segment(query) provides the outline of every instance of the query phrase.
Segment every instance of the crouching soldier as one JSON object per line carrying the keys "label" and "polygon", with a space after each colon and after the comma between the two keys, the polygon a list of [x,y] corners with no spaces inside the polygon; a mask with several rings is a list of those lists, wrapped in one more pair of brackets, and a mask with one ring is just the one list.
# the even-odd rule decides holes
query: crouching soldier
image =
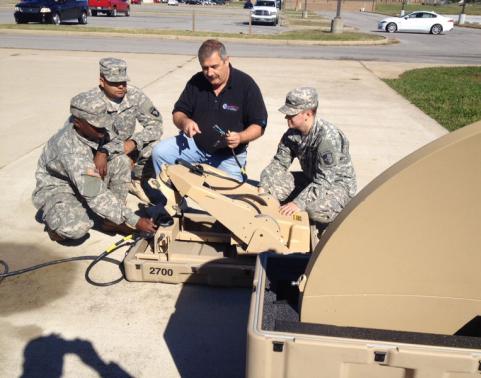
{"label": "crouching soldier", "polygon": [[[160,139],[163,131],[161,115],[152,102],[140,89],[126,84],[129,80],[127,73],[127,63],[123,60],[115,58],[104,58],[99,61],[100,69],[99,85],[88,93],[106,104],[108,114],[112,120],[114,134],[112,140],[102,145],[95,157],[95,164],[101,174],[105,171],[108,159],[115,155],[124,154],[130,158],[132,163],[132,179],[129,185],[129,191],[145,203],[151,201],[144,191],[143,186],[148,179],[155,176],[151,156],[153,147]],[[142,126],[142,130],[136,131],[136,120]]]}
{"label": "crouching soldier", "polygon": [[[277,153],[267,167],[262,171],[260,181],[260,191],[268,192],[274,196],[281,202],[280,213],[286,215],[290,215],[300,210],[305,210],[308,214],[311,223],[312,241],[313,247],[317,242],[318,232],[323,230],[332,221],[356,193],[356,178],[349,152],[349,143],[345,135],[333,125],[316,117],[318,102],[318,96],[315,88],[301,87],[291,91],[287,94],[285,105],[278,110],[285,115],[289,130],[285,132],[278,146]],[[289,172],[289,168],[295,157],[299,160],[302,172]]]}
{"label": "crouching soldier", "polygon": [[94,163],[94,157],[99,146],[109,138],[106,129],[111,121],[104,102],[94,98],[86,92],[72,98],[70,106],[71,116],[63,128],[56,133],[46,144],[39,159],[36,174],[36,187],[32,196],[34,206],[43,212],[42,220],[51,239],[58,242],[67,239],[82,239],[94,225],[94,218],[98,217],[107,231],[127,232],[137,230],[145,232],[155,232],[155,226],[151,219],[141,218],[125,205],[131,178],[131,163],[126,155],[115,156],[109,162],[104,177],[100,175]]}

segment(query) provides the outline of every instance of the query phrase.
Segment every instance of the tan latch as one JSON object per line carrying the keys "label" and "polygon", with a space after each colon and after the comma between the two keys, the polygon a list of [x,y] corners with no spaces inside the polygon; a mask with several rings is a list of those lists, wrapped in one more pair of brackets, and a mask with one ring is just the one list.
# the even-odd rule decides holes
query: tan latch
{"label": "tan latch", "polygon": [[297,281],[292,281],[291,284],[293,286],[297,286],[299,290],[299,292],[303,292],[304,290],[305,285],[307,280],[307,276],[304,274],[302,274],[298,279]]}

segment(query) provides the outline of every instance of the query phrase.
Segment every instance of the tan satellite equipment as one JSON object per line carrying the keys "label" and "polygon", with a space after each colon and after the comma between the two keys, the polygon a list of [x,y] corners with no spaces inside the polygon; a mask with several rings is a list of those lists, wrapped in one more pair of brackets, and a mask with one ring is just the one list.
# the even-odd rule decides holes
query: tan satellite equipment
{"label": "tan satellite equipment", "polygon": [[248,326],[247,377],[262,377],[425,378],[429,377],[456,378],[481,377],[481,121],[442,137],[413,153],[390,168],[374,180],[359,193],[329,227],[311,256],[260,254],[256,267]]}
{"label": "tan satellite equipment", "polygon": [[[251,286],[255,263],[255,255],[264,251],[272,251],[282,254],[310,251],[310,231],[307,213],[302,212],[289,216],[279,214],[279,202],[270,195],[259,195],[257,187],[246,182],[240,183],[227,176],[223,171],[206,165],[193,165],[180,161],[179,164],[165,166],[160,176],[153,184],[166,198],[165,210],[173,218],[170,224],[159,227],[152,241],[141,240],[130,250],[124,262],[126,276],[129,281],[147,281],[177,283],[187,282],[226,286]],[[185,197],[196,204],[199,209],[185,208]]]}

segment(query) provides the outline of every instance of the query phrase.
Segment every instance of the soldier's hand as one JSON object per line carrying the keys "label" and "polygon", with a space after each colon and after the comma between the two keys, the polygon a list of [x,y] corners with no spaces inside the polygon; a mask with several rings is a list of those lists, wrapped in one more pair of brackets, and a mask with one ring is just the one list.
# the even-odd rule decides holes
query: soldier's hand
{"label": "soldier's hand", "polygon": [[236,148],[241,142],[241,138],[239,133],[235,132],[228,131],[227,135],[226,133],[226,138],[227,146],[230,148]]}
{"label": "soldier's hand", "polygon": [[183,133],[188,137],[190,137],[190,138],[199,133],[201,133],[200,129],[197,123],[194,121],[190,119],[186,119],[182,128]]}
{"label": "soldier's hand", "polygon": [[106,176],[107,172],[107,154],[103,152],[99,152],[97,151],[94,158],[94,163],[102,179]]}
{"label": "soldier's hand", "polygon": [[127,156],[129,154],[136,149],[137,146],[135,141],[129,139],[124,142],[124,152]]}
{"label": "soldier's hand", "polygon": [[136,225],[135,226],[136,230],[147,233],[155,233],[157,228],[157,226],[153,221],[152,219],[146,218],[140,218]]}
{"label": "soldier's hand", "polygon": [[280,212],[282,215],[286,215],[288,216],[293,214],[301,210],[294,202],[290,202],[286,204],[285,204],[280,207]]}

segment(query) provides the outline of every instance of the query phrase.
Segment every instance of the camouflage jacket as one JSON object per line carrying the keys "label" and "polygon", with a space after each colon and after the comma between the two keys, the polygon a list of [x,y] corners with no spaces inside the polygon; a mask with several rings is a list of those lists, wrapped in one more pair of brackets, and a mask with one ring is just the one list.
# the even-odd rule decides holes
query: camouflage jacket
{"label": "camouflage jacket", "polygon": [[[149,143],[160,140],[163,132],[162,123],[162,117],[149,98],[140,89],[129,85],[127,92],[119,106],[118,111],[99,87],[93,89],[89,92],[98,96],[106,103],[108,113],[114,117],[113,130],[108,130],[111,137],[111,141],[103,146],[108,150],[109,154],[124,153],[123,142],[130,138],[135,141],[137,146],[137,150],[141,151],[144,146]],[[141,131],[135,132],[136,120],[144,127]]]}
{"label": "camouflage jacket", "polygon": [[99,144],[86,139],[78,134],[69,120],[63,128],[56,133],[46,144],[39,159],[36,172],[36,187],[32,195],[33,204],[38,209],[42,208],[51,196],[60,193],[71,193],[81,197],[96,214],[117,224],[126,223],[133,226],[138,222],[139,218],[133,211],[124,205],[106,186],[104,182],[97,173],[94,162],[94,154]]}
{"label": "camouflage jacket", "polygon": [[[278,146],[277,152],[271,162],[263,171],[261,175],[261,187],[263,182],[262,175],[274,175],[278,172],[283,171],[287,172],[294,158],[298,159],[304,175],[309,183],[293,201],[300,209],[304,210],[311,204],[319,201],[323,202],[336,201],[336,206],[344,207],[355,194],[357,189],[356,178],[349,152],[349,143],[344,134],[333,125],[319,118],[311,129],[308,135],[304,136],[297,130],[289,129],[283,136]],[[332,214],[325,214],[329,222],[336,215],[334,210]],[[327,202],[323,208],[331,208]]]}

